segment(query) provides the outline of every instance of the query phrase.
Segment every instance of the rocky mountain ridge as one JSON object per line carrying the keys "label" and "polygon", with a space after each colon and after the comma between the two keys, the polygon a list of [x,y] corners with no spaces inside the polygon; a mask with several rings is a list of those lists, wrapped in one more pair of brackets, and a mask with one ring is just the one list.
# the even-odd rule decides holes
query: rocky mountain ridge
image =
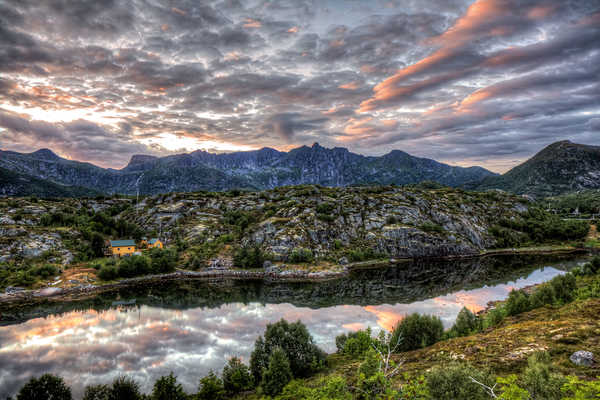
{"label": "rocky mountain ridge", "polygon": [[600,189],[600,146],[592,146],[573,143],[569,141],[559,141],[548,146],[522,164],[499,176],[485,178],[480,184],[474,187],[479,190],[500,189],[520,194],[528,194],[539,198],[588,189]]}
{"label": "rocky mountain ridge", "polygon": [[342,186],[377,184],[410,184],[429,180],[450,186],[460,186],[466,183],[478,181],[495,174],[480,167],[466,168],[446,165],[429,159],[414,157],[404,152],[395,150],[381,157],[370,157],[353,153],[344,148],[325,148],[316,143],[311,147],[303,146],[284,153],[270,148],[253,151],[218,154],[198,151],[159,158],[145,155],[134,155],[128,165],[121,170],[105,169],[86,163],[63,159],[46,149],[27,154],[0,150],[0,167],[64,185],[81,186],[96,189],[105,193],[150,194],[204,190],[217,191],[236,189],[264,190],[287,185],[316,184],[335,187]]}
{"label": "rocky mountain ridge", "polygon": [[25,199],[0,202],[0,227],[4,239],[0,241],[0,261],[8,262],[51,254],[66,257],[71,253],[77,255],[77,245],[82,239],[77,227],[60,227],[44,226],[41,221],[43,215],[58,213],[76,215],[118,208],[124,210],[115,217],[137,225],[148,235],[159,235],[170,247],[176,244],[183,249],[181,264],[192,269],[204,268],[216,264],[231,265],[231,259],[236,248],[257,246],[275,262],[289,262],[292,253],[307,250],[312,258],[342,264],[367,258],[415,258],[476,255],[496,245],[496,238],[489,231],[501,219],[517,218],[530,207],[524,198],[502,193],[474,193],[451,189],[426,190],[417,188],[372,187],[329,188],[310,185],[280,188],[273,190],[240,194],[186,193],[147,197],[138,204],[128,199],[69,199],[57,202],[41,200],[31,203]]}

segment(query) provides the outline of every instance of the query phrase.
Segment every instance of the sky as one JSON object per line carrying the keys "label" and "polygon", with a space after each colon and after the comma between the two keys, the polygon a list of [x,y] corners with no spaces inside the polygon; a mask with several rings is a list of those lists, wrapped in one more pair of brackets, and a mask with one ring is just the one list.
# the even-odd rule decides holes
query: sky
{"label": "sky", "polygon": [[600,0],[99,0],[0,0],[0,149],[27,152],[47,147],[64,157],[122,169],[133,154],[165,155],[201,149],[220,152],[260,149],[265,146],[284,151],[317,142],[326,147],[343,147],[364,155],[382,155],[394,149],[456,165],[479,165],[502,173],[558,139],[600,146]]}

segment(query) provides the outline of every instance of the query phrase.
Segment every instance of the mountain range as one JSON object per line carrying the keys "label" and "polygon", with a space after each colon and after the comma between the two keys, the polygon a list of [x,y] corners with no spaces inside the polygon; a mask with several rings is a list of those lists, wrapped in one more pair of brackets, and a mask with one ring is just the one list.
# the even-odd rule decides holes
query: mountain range
{"label": "mountain range", "polygon": [[150,194],[204,190],[219,191],[237,188],[257,190],[268,189],[286,185],[315,184],[326,186],[344,186],[368,184],[391,184],[402,185],[429,180],[456,187],[497,175],[481,167],[466,168],[447,165],[430,159],[415,157],[396,149],[381,157],[365,156],[353,153],[344,148],[325,148],[316,143],[310,147],[304,146],[283,153],[269,147],[254,151],[215,154],[199,150],[191,153],[168,156],[160,158],[146,155],[134,155],[127,166],[120,170],[101,168],[92,164],[64,159],[46,148],[32,153],[19,153],[11,151],[0,151],[0,168],[62,185],[86,187],[106,193],[141,194]]}
{"label": "mountain range", "polygon": [[481,167],[465,168],[443,164],[431,159],[415,157],[396,149],[380,157],[358,155],[343,148],[326,149],[317,143],[283,152],[268,148],[252,151],[217,154],[199,150],[190,153],[159,157],[144,155],[134,155],[126,167],[119,170],[102,168],[89,163],[67,160],[45,148],[29,154],[0,150],[0,196],[38,195],[43,196],[76,196],[119,193],[126,194],[152,194],[203,190],[216,191],[236,189],[264,190],[286,185],[315,184],[334,187],[355,185],[388,184],[403,185],[433,180],[444,185],[478,190],[499,189],[515,193],[544,197],[580,190],[600,188],[600,147],[578,144],[567,141],[559,141],[548,146],[530,159],[500,176]]}

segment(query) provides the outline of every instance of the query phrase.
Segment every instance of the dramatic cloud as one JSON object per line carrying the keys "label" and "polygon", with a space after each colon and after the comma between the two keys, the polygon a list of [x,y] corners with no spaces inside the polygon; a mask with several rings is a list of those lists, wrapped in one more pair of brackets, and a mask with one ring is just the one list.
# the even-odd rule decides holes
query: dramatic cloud
{"label": "dramatic cloud", "polygon": [[479,164],[498,171],[505,170],[553,141],[565,139],[591,144],[600,144],[597,126],[600,118],[599,70],[600,60],[600,4],[595,2],[524,0],[429,0],[413,1],[305,0],[301,1],[231,0],[150,2],[146,0],[48,0],[5,0],[0,6],[0,147],[23,152],[49,146],[63,156],[121,168],[133,153],[164,155],[201,148],[228,151],[274,147],[283,150],[317,141],[326,146],[344,146],[361,153],[379,155],[394,148],[460,165]]}

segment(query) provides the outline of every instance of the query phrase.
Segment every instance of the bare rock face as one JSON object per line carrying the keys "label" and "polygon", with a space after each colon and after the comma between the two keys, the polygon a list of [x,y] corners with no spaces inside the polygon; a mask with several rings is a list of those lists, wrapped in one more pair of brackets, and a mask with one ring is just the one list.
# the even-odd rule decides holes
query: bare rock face
{"label": "bare rock face", "polygon": [[584,366],[589,367],[593,366],[595,362],[593,353],[588,351],[578,351],[573,353],[570,357],[571,362],[579,366]]}

